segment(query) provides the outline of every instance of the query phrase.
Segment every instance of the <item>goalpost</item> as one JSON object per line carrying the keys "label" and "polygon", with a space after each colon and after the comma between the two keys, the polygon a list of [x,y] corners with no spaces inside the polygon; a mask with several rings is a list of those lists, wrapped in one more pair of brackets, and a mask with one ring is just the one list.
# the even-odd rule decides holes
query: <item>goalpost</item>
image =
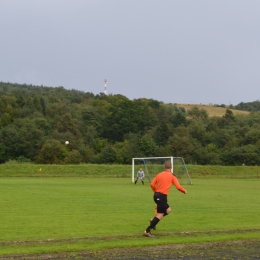
{"label": "goalpost", "polygon": [[172,167],[171,172],[175,174],[179,180],[180,184],[192,184],[192,182],[183,158],[181,157],[165,156],[167,157],[150,157],[136,158],[132,158],[132,182],[134,183],[136,176],[136,175],[140,168],[142,168],[145,174],[145,179],[148,179],[150,183],[151,181],[158,173],[163,171],[164,169],[164,163],[167,161],[171,161]]}

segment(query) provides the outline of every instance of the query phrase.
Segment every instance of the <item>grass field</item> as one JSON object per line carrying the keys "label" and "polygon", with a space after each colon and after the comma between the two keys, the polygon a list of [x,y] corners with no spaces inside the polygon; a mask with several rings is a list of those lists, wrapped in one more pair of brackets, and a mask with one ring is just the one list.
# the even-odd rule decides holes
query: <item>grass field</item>
{"label": "grass field", "polygon": [[[8,163],[6,164],[0,164],[0,178],[11,177],[19,178],[22,177],[50,178],[48,177],[67,178],[77,177],[86,178],[92,177],[117,178],[127,178],[131,179],[132,173],[132,165],[109,165],[91,164],[69,165],[42,165],[30,164]],[[187,165],[188,171],[192,179],[198,178],[223,179],[221,178],[230,179],[260,179],[260,170],[259,166],[237,166],[199,165]],[[160,168],[156,168],[163,170],[163,164]]]}
{"label": "grass field", "polygon": [[0,256],[19,254],[37,254],[61,252],[76,252],[84,250],[89,250],[96,253],[107,248],[130,248],[139,246],[143,247],[155,245],[182,244],[204,242],[254,239],[259,238],[260,224],[259,218],[260,212],[259,202],[260,192],[260,180],[243,179],[193,179],[193,185],[187,185],[188,194],[185,195],[172,188],[168,197],[169,203],[172,208],[172,213],[160,222],[157,229],[154,233],[157,237],[153,239],[143,237],[142,233],[149,224],[149,219],[153,216],[154,206],[152,199],[152,191],[147,183],[134,185],[129,178],[24,178],[0,178]]}
{"label": "grass field", "polygon": [[213,105],[197,104],[177,104],[177,106],[184,107],[186,111],[190,110],[191,108],[195,106],[199,108],[199,109],[203,109],[207,111],[209,116],[210,117],[214,116],[221,117],[224,115],[225,115],[227,109],[230,109],[233,113],[235,115],[244,114],[242,115],[247,115],[251,112],[247,111],[240,110],[232,109],[231,109],[227,107],[218,107]]}

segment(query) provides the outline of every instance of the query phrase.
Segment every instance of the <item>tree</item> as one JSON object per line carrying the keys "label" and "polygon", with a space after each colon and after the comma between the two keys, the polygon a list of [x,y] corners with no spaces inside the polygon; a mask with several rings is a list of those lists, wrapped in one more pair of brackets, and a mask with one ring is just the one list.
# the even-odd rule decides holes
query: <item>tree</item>
{"label": "tree", "polygon": [[64,163],[71,164],[78,164],[82,161],[82,157],[78,150],[72,150],[71,152],[70,150],[64,160],[66,162]]}
{"label": "tree", "polygon": [[223,115],[220,122],[220,126],[223,127],[234,123],[235,119],[235,116],[234,116],[232,111],[228,109],[227,108],[225,115]]}
{"label": "tree", "polygon": [[94,148],[96,154],[99,153],[109,144],[107,139],[103,138],[95,138],[94,145],[95,143]]}
{"label": "tree", "polygon": [[224,116],[222,117],[228,120],[233,121],[235,120],[235,117],[232,111],[233,110],[227,109],[226,108],[226,112]]}
{"label": "tree", "polygon": [[46,116],[46,108],[45,101],[41,96],[40,100],[41,110],[44,117]]}
{"label": "tree", "polygon": [[101,153],[101,163],[109,164],[110,163],[114,163],[116,160],[116,152],[115,148],[111,145],[110,144],[104,148]]}
{"label": "tree", "polygon": [[207,152],[212,153],[219,151],[218,150],[217,146],[213,143],[209,143],[206,147]]}
{"label": "tree", "polygon": [[139,143],[140,139],[140,135],[138,134],[130,133],[125,136],[125,140],[124,141],[126,154],[128,155],[129,161],[128,163],[131,163],[131,159],[136,157],[140,157],[142,156],[142,152],[140,150]]}
{"label": "tree", "polygon": [[8,113],[4,113],[2,117],[1,116],[0,127],[2,126],[2,127],[6,126],[12,122],[12,118],[10,114]]}
{"label": "tree", "polygon": [[203,147],[202,147],[198,149],[194,149],[194,151],[192,157],[194,161],[195,162],[200,165],[219,165],[223,162],[221,162],[219,154],[214,152],[208,152],[208,150]]}
{"label": "tree", "polygon": [[175,157],[182,157],[186,158],[185,161],[187,161],[191,160],[192,155],[194,148],[193,143],[192,145],[192,140],[189,133],[187,128],[182,126],[176,128],[175,134],[169,138],[168,142],[167,143],[167,148],[171,155]]}
{"label": "tree", "polygon": [[80,136],[80,132],[78,131],[77,127],[74,123],[72,119],[72,118],[71,114],[66,114],[61,117],[60,121],[58,121],[55,127],[59,132],[65,132],[67,131],[71,133],[76,136]]}
{"label": "tree", "polygon": [[34,120],[33,120],[37,128],[43,131],[44,131],[45,135],[48,135],[52,129],[48,120],[42,117],[42,114],[41,116],[39,112],[38,116],[35,112]]}
{"label": "tree", "polygon": [[153,135],[153,138],[157,145],[160,146],[164,146],[167,142],[171,134],[171,133],[167,124],[164,121],[157,125],[155,131]]}
{"label": "tree", "polygon": [[254,128],[250,128],[250,130],[245,134],[244,141],[243,143],[246,144],[256,144],[260,139],[260,129]]}
{"label": "tree", "polygon": [[252,166],[260,164],[260,153],[257,147],[251,144],[243,146],[239,147],[236,147],[229,151],[224,152],[221,157],[222,157],[222,159],[226,165],[244,165],[242,164],[248,165],[252,165]]}
{"label": "tree", "polygon": [[236,133],[232,130],[234,129],[221,129],[217,135],[215,135],[215,139],[211,141],[217,145],[217,147],[225,149],[231,149],[237,146],[238,146],[239,140]]}
{"label": "tree", "polygon": [[160,157],[169,156],[167,155],[171,154],[168,149],[169,146],[167,146],[167,142],[164,146],[156,146],[154,150],[154,156],[156,157]]}
{"label": "tree", "polygon": [[86,128],[85,137],[85,141],[87,145],[91,147],[95,147],[96,142],[95,138],[97,137],[97,133],[96,129],[92,124],[91,126],[87,126]]}
{"label": "tree", "polygon": [[187,161],[191,159],[194,148],[190,138],[185,136],[186,137],[177,136],[179,135],[174,135],[174,136],[169,138],[168,143],[167,142],[168,149],[171,155],[175,157],[181,157],[188,158],[184,160]]}
{"label": "tree", "polygon": [[151,135],[149,134],[147,134],[143,136],[142,137],[140,140],[139,145],[140,149],[144,154],[146,156],[151,156],[153,153],[156,146],[156,145]]}
{"label": "tree", "polygon": [[38,96],[34,96],[33,100],[33,104],[35,108],[38,112],[41,112],[41,106],[39,101]]}
{"label": "tree", "polygon": [[127,150],[129,143],[129,141],[127,140],[122,141],[124,142],[116,142],[114,146],[114,147],[116,151],[116,163],[120,164],[124,164],[131,163],[131,159],[132,159]]}
{"label": "tree", "polygon": [[200,120],[193,120],[188,127],[190,135],[193,137],[191,138],[196,138],[201,144],[205,144],[206,138],[206,131],[205,124]]}
{"label": "tree", "polygon": [[23,140],[19,140],[19,137],[17,129],[15,125],[8,125],[8,126],[1,129],[0,136],[0,142],[2,154],[1,155],[1,161],[4,162],[9,160],[13,160],[17,157],[21,155],[22,145],[23,147]]}
{"label": "tree", "polygon": [[13,120],[14,113],[13,108],[9,103],[6,108],[6,113],[8,113],[11,117]]}
{"label": "tree", "polygon": [[26,105],[32,112],[34,109],[33,99],[30,97],[28,97],[26,101]]}
{"label": "tree", "polygon": [[125,99],[120,99],[115,102],[109,109],[110,115],[107,117],[105,127],[106,128],[105,137],[112,140],[113,141],[123,141],[124,134],[132,132],[133,133],[137,133],[139,128],[136,118],[138,115],[137,111],[134,106],[132,102],[124,98]]}
{"label": "tree", "polygon": [[0,130],[0,143],[2,143],[2,148],[4,152],[4,161],[13,160],[21,156],[23,156],[32,160],[33,160],[38,150],[44,135],[43,131],[37,128],[33,120],[25,119],[17,119],[14,123],[10,124]]}
{"label": "tree", "polygon": [[52,164],[61,164],[65,161],[64,160],[68,154],[67,148],[58,141],[53,139],[48,139],[43,145],[39,152],[38,156],[36,157],[36,161],[37,163]]}
{"label": "tree", "polygon": [[98,159],[93,148],[87,145],[86,145],[83,153],[84,157],[84,162],[89,163],[98,163]]}
{"label": "tree", "polygon": [[185,114],[181,112],[177,112],[175,113],[171,116],[170,121],[174,126],[174,127],[178,127],[178,126],[182,125],[186,126],[187,124],[187,122]]}
{"label": "tree", "polygon": [[187,112],[187,116],[194,120],[195,119],[207,119],[208,117],[208,112],[204,109],[200,109],[196,106],[193,107],[189,110]]}
{"label": "tree", "polygon": [[26,106],[25,105],[26,103],[24,94],[20,91],[16,101],[19,106],[20,107]]}
{"label": "tree", "polygon": [[[243,109],[249,109],[256,112],[240,115],[234,115],[230,105],[223,117],[208,117],[206,110],[193,107],[186,113],[185,109],[174,104],[166,104],[155,100],[143,98],[131,100],[121,95],[106,95],[102,93],[98,95],[74,90],[67,90],[63,87],[49,87],[4,83],[0,83],[0,162],[11,160],[35,162],[35,157],[41,155],[43,146],[49,139],[54,139],[65,149],[64,154],[54,161],[65,163],[71,155],[71,161],[82,156],[82,162],[100,163],[103,156],[110,158],[106,152],[111,150],[112,159],[115,148],[116,156],[113,163],[131,163],[131,157],[141,157],[148,154],[152,156],[181,155],[185,157],[185,161],[216,164],[221,158],[225,164],[235,164],[240,151],[235,149],[242,147],[251,154],[251,159],[260,149],[260,112],[256,111],[260,102],[243,103]],[[66,139],[70,142],[68,147],[63,146]],[[246,147],[252,144],[251,148]],[[222,103],[221,107],[226,107]],[[77,151],[80,156],[76,156]],[[108,161],[112,161],[111,157]]]}
{"label": "tree", "polygon": [[111,105],[109,108],[109,114],[105,121],[104,125],[105,131],[104,136],[109,139],[115,142],[118,141],[120,142],[124,140],[124,135],[130,133],[137,133],[144,134],[148,130],[152,128],[156,122],[156,117],[154,112],[150,106],[149,107],[149,102],[145,102],[141,100],[137,100],[131,101],[124,97],[120,95],[116,95],[115,97],[111,98]]}
{"label": "tree", "polygon": [[79,150],[79,145],[81,142],[81,140],[79,139],[74,135],[70,132],[59,132],[56,130],[55,130],[51,133],[49,133],[49,139],[54,139],[60,142],[61,144],[65,144],[65,141],[69,141],[69,146],[67,147],[71,150]]}

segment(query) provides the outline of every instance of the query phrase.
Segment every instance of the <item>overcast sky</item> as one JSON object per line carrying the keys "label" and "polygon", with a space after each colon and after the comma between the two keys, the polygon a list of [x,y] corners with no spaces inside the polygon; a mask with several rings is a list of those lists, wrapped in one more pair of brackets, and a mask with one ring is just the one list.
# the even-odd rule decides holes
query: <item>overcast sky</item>
{"label": "overcast sky", "polygon": [[217,104],[237,104],[241,102],[251,102],[259,99],[260,87],[260,0],[255,0],[0,0],[0,81],[5,82],[48,86],[53,87],[62,86],[67,89],[74,89],[97,94],[104,91],[104,79],[107,79],[107,93],[112,94],[121,94],[130,99],[141,98],[150,98],[168,103]]}

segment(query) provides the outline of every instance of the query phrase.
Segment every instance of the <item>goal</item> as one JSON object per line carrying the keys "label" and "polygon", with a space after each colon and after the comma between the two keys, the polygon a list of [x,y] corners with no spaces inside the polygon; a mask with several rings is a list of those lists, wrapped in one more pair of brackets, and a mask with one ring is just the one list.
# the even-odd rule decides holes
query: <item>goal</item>
{"label": "goal", "polygon": [[183,158],[181,157],[176,157],[168,156],[166,157],[152,157],[136,158],[132,158],[132,182],[134,183],[136,176],[136,175],[140,168],[142,168],[145,174],[145,179],[151,182],[151,181],[158,173],[163,171],[164,169],[164,163],[167,161],[171,161],[172,167],[171,172],[173,172],[177,177],[181,185],[182,184],[192,184],[192,182]]}

